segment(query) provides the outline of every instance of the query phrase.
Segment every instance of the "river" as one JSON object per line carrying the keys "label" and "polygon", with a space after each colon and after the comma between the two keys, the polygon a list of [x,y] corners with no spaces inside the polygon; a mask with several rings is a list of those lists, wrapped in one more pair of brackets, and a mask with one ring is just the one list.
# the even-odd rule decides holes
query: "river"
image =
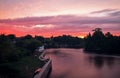
{"label": "river", "polygon": [[108,56],[98,55],[94,54],[90,54],[84,53],[83,49],[72,49],[60,48],[58,49],[49,49],[45,50],[46,52],[46,56],[51,58],[52,60],[52,71],[50,75],[50,78],[120,78],[120,57]]}

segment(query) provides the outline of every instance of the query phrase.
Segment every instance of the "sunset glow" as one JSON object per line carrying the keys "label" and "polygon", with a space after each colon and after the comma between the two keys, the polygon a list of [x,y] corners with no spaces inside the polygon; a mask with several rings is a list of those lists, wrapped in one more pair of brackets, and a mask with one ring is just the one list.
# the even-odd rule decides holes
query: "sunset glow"
{"label": "sunset glow", "polygon": [[23,36],[29,34],[33,35],[31,36],[40,35],[46,37],[57,36],[65,34],[68,35],[77,36],[82,38],[87,35],[90,31],[92,33],[91,29],[98,28],[96,27],[102,28],[105,33],[109,31],[110,32],[115,35],[120,35],[120,4],[119,6],[120,0],[96,0],[90,1],[92,0],[0,0],[0,6],[1,4],[0,11],[0,33],[9,34],[16,34],[16,36]]}

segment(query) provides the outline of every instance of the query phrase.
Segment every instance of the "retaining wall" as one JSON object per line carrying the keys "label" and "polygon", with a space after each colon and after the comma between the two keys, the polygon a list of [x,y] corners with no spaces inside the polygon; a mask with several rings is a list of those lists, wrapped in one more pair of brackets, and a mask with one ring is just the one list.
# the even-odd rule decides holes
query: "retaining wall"
{"label": "retaining wall", "polygon": [[[34,76],[34,78],[45,78],[51,73],[52,67],[52,60],[50,58],[46,63],[42,68],[42,69],[39,73]],[[39,57],[40,60],[40,57],[44,57],[45,55],[44,51]]]}

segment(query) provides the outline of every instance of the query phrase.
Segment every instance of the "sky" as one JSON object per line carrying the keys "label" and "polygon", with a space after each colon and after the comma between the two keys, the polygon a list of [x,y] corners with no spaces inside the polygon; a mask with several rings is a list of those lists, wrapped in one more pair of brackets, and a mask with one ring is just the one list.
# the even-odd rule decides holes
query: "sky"
{"label": "sky", "polygon": [[74,36],[83,37],[90,32],[92,33],[91,29],[92,30],[95,28],[102,28],[105,33],[108,32],[110,32],[115,35],[120,35],[120,0],[0,0],[0,33],[9,34],[15,34],[18,36],[23,36],[29,34],[34,35],[32,36],[39,35],[46,37],[56,36],[65,34]]}

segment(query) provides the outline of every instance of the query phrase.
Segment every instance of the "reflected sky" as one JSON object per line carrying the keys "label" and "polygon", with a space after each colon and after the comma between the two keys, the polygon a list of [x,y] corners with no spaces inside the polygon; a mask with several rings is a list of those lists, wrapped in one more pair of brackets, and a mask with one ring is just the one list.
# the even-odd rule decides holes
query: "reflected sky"
{"label": "reflected sky", "polygon": [[104,56],[104,57],[97,55],[87,54],[83,53],[83,50],[81,49],[50,49],[46,50],[47,52],[47,56],[51,57],[52,61],[53,68],[50,78],[120,78],[120,69],[119,71],[120,67],[120,58],[116,58]]}
{"label": "reflected sky", "polygon": [[100,68],[104,67],[104,64],[108,66],[106,67],[112,67],[114,64],[114,57],[109,57],[95,56],[88,56],[88,60],[90,63],[95,65],[95,67],[102,69]]}

